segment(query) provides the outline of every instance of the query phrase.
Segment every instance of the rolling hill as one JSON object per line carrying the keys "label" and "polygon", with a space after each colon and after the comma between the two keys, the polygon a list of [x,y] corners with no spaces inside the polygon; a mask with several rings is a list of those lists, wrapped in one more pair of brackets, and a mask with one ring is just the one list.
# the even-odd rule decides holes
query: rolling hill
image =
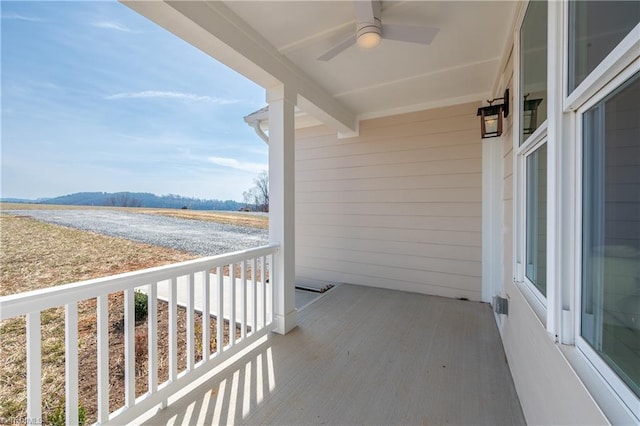
{"label": "rolling hill", "polygon": [[6,198],[0,199],[3,202],[66,205],[107,206],[130,207],[167,208],[173,208],[178,209],[185,208],[195,210],[222,210],[235,211],[243,207],[244,204],[232,200],[202,199],[191,198],[172,194],[159,196],[151,193],[117,192],[118,193],[95,192],[81,192],[52,198],[32,200],[12,198]]}

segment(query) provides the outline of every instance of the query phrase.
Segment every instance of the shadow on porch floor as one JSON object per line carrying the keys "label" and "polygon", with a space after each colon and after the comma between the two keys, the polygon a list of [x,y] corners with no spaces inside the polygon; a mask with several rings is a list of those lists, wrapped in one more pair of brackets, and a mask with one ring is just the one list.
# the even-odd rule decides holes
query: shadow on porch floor
{"label": "shadow on porch floor", "polygon": [[494,320],[489,305],[358,286],[340,285],[299,313],[299,327],[286,336],[272,334],[236,363],[151,418],[147,424],[466,424],[514,425],[525,423]]}

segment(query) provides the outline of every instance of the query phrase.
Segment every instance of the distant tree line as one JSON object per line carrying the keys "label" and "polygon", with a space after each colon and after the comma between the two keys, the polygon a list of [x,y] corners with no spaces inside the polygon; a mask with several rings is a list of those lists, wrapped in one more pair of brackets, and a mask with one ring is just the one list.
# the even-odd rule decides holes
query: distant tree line
{"label": "distant tree line", "polygon": [[134,197],[129,193],[122,193],[118,194],[114,194],[108,198],[108,206],[127,207],[142,207],[142,202],[138,199]]}
{"label": "distant tree line", "polygon": [[181,196],[173,194],[160,196],[149,193],[120,192],[116,193],[96,192],[81,192],[38,201],[37,202],[41,204],[74,205],[99,206],[136,207],[161,208],[173,208],[177,209],[186,208],[196,210],[219,210],[236,211],[244,208],[245,204],[231,200],[201,199]]}

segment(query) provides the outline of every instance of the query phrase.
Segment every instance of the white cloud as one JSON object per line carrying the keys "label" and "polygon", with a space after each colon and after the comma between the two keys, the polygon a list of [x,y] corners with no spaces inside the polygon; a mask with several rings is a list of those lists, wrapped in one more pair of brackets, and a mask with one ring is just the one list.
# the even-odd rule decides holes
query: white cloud
{"label": "white cloud", "polygon": [[268,169],[268,164],[246,162],[242,162],[232,158],[218,157],[212,156],[207,158],[207,160],[212,163],[221,166],[243,171],[251,172],[256,174]]}
{"label": "white cloud", "polygon": [[127,99],[152,99],[156,98],[165,99],[173,99],[189,101],[208,102],[220,105],[224,105],[236,103],[240,101],[233,99],[228,99],[187,93],[167,91],[142,91],[140,92],[130,92],[120,93],[108,96],[105,98],[110,100]]}
{"label": "white cloud", "polygon": [[43,22],[44,20],[39,18],[26,16],[15,13],[3,13],[2,15],[2,19],[19,20],[31,22]]}
{"label": "white cloud", "polygon": [[94,27],[106,29],[111,29],[123,32],[135,32],[135,31],[120,23],[111,21],[100,21],[102,22],[97,22],[92,24]]}

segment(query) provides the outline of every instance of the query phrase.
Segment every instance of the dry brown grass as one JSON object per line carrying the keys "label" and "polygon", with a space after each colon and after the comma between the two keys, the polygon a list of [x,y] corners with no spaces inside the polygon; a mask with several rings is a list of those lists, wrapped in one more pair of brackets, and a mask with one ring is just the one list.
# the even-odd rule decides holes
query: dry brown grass
{"label": "dry brown grass", "polygon": [[153,209],[140,209],[140,213],[153,214],[168,216],[185,219],[192,219],[208,221],[225,224],[250,227],[261,229],[268,229],[268,217],[248,214],[210,211],[184,210],[162,209],[155,210]]}
{"label": "dry brown grass", "polygon": [[[177,251],[43,223],[27,218],[0,214],[0,296],[114,274],[191,259],[193,255]],[[0,322],[1,353],[0,358],[4,361],[0,367],[0,424],[2,419],[24,418],[26,403],[26,377],[25,324],[24,317],[20,317]],[[42,312],[42,380],[43,412],[44,418],[64,403],[64,315],[61,307]],[[81,402],[87,410],[87,421],[95,421],[95,395],[95,381],[91,382],[91,377],[95,377],[95,299],[79,303]],[[110,324],[117,324],[122,318],[122,293],[110,295]],[[121,360],[118,329],[110,333],[112,374]],[[119,406],[122,393],[118,387],[122,380],[111,381],[112,408]],[[144,373],[136,383],[144,383]],[[160,305],[159,317],[163,318],[163,309]],[[147,338],[140,337],[140,346]],[[136,326],[145,329],[144,322]]]}
{"label": "dry brown grass", "polygon": [[44,223],[24,217],[1,214],[0,219],[0,264],[2,268],[0,278],[0,295],[12,294],[67,283],[177,262],[194,258],[196,256],[187,253],[136,242]]}

